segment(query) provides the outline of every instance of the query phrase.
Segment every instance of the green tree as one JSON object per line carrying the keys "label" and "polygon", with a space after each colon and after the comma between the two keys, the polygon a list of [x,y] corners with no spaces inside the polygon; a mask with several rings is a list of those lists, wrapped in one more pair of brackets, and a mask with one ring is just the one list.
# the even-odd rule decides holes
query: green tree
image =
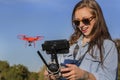
{"label": "green tree", "polygon": [[26,66],[20,64],[11,66],[8,65],[10,64],[6,61],[0,61],[0,80],[38,80],[39,76],[38,77],[38,73],[34,72],[30,72],[27,68],[28,67],[24,67]]}
{"label": "green tree", "polygon": [[6,61],[0,61],[0,70],[1,72],[4,71],[8,70],[9,68],[10,67],[8,62]]}
{"label": "green tree", "polygon": [[[30,72],[28,80],[38,80],[39,76],[38,77],[38,73],[34,72]],[[42,80],[42,79],[41,78],[41,80]]]}
{"label": "green tree", "polygon": [[119,67],[118,70],[118,80],[120,80],[120,62],[118,66]]}
{"label": "green tree", "polygon": [[[119,60],[120,61],[120,39],[116,39],[114,40],[115,42],[118,50],[118,54]],[[120,62],[119,62],[119,63],[120,63]]]}
{"label": "green tree", "polygon": [[115,39],[114,42],[115,40],[118,51],[118,59],[119,57],[118,62],[119,60],[118,67],[118,80],[120,80],[120,39]]}
{"label": "green tree", "polygon": [[10,67],[8,62],[6,61],[0,61],[0,80],[5,80],[5,76],[8,74],[5,73],[9,70],[9,66]]}
{"label": "green tree", "polygon": [[44,76],[44,72],[46,68],[45,65],[39,70],[41,71],[37,74],[39,74],[39,80],[45,80]]}
{"label": "green tree", "polygon": [[8,74],[6,76],[6,80],[28,80],[29,71],[28,70],[26,67],[20,64],[18,65],[16,65],[12,66],[6,74]]}

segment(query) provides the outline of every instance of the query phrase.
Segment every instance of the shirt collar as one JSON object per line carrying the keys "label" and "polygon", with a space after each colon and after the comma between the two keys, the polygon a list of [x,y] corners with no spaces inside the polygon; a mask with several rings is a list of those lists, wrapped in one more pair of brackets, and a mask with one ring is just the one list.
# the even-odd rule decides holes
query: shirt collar
{"label": "shirt collar", "polygon": [[84,46],[88,45],[89,42],[85,43],[87,44],[82,45],[82,42],[83,36],[82,34],[78,40],[77,39],[77,43],[79,46],[86,47]]}

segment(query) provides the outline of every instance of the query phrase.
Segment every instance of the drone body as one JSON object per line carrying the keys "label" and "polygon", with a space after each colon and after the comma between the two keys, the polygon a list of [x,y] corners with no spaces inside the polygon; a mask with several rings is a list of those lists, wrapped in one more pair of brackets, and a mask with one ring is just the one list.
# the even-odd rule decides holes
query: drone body
{"label": "drone body", "polygon": [[44,39],[43,38],[43,36],[39,36],[31,37],[24,35],[18,35],[18,39],[26,41],[26,42],[30,44],[27,46],[32,46],[32,42],[34,44],[34,48],[35,46],[36,41]]}

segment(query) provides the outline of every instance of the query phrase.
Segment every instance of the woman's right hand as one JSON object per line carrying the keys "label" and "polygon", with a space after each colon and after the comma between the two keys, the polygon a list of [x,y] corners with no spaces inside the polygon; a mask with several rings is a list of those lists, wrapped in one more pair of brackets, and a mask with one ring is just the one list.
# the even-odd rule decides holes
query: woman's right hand
{"label": "woman's right hand", "polygon": [[55,76],[51,74],[50,75],[46,69],[44,72],[44,75],[45,79],[43,80],[56,80]]}

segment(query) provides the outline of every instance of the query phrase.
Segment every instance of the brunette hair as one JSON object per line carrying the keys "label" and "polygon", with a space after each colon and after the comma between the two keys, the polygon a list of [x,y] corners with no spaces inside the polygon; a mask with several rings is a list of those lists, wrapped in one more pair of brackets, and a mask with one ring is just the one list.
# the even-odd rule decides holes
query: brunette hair
{"label": "brunette hair", "polygon": [[[76,4],[73,10],[72,16],[72,20],[73,21],[75,15],[76,10],[80,9],[85,7],[90,9],[91,11],[91,13],[94,17],[95,15],[95,23],[93,29],[90,34],[93,35],[93,36],[90,41],[89,44],[89,46],[87,52],[90,52],[91,49],[92,51],[90,54],[94,57],[92,53],[93,51],[93,47],[96,45],[98,48],[100,52],[100,58],[102,62],[103,60],[103,49],[104,51],[103,47],[103,43],[104,39],[111,39],[111,37],[107,28],[107,27],[103,14],[101,9],[98,3],[94,0],[82,0]],[[70,39],[70,43],[71,45],[75,43],[82,34],[78,27],[77,27],[74,25],[73,24],[73,22],[72,23],[73,29],[74,29],[74,33],[71,35]]]}

